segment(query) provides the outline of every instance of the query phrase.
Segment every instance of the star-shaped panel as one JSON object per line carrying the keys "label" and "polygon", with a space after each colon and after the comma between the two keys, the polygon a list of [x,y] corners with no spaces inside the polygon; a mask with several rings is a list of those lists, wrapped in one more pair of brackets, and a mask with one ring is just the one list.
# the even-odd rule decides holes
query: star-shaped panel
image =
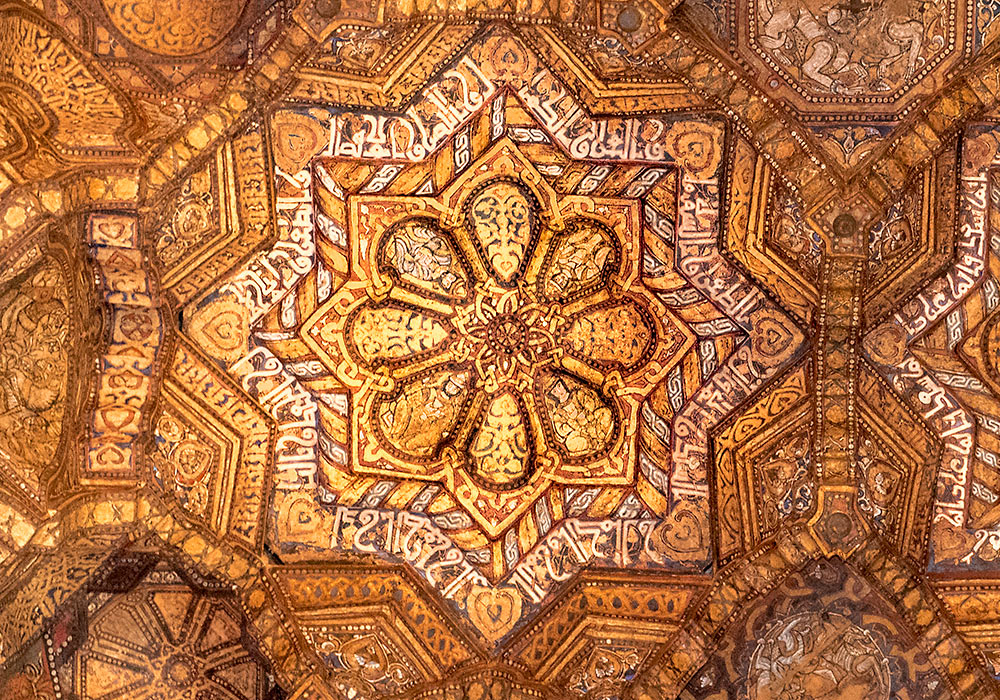
{"label": "star-shaped panel", "polygon": [[511,141],[502,139],[442,192],[440,199],[364,196],[351,200],[351,267],[349,280],[302,327],[303,338],[350,392],[352,469],[361,473],[441,481],[489,537],[497,537],[555,482],[585,486],[635,483],[639,413],[643,402],[695,341],[692,334],[642,282],[638,208],[636,202],[559,197]]}
{"label": "star-shaped panel", "polygon": [[[187,305],[184,331],[269,413],[277,427],[268,544],[287,563],[341,558],[346,551],[411,566],[489,644],[499,643],[536,614],[570,576],[586,565],[702,572],[712,561],[709,429],[794,360],[805,338],[793,321],[719,250],[724,131],[720,121],[671,115],[595,119],[520,38],[496,28],[450,59],[402,114],[389,116],[309,103],[284,105],[266,124],[274,172],[275,240]],[[257,177],[247,168],[247,190],[259,192]]]}

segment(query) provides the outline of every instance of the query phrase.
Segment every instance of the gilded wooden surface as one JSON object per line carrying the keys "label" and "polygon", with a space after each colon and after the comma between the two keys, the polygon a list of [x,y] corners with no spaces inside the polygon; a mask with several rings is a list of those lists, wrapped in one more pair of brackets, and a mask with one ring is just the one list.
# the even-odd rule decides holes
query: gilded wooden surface
{"label": "gilded wooden surface", "polygon": [[708,699],[994,697],[1000,672],[1000,150],[996,6],[981,1],[549,0],[229,0],[12,0],[0,10],[0,692],[19,698],[451,698]]}

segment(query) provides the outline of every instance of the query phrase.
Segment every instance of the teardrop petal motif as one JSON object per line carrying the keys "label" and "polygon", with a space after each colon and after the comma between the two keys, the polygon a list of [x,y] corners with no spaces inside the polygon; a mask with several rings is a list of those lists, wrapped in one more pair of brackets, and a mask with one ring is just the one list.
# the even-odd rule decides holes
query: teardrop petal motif
{"label": "teardrop petal motif", "polygon": [[511,288],[515,286],[525,271],[537,241],[537,217],[538,205],[534,196],[527,187],[511,178],[496,178],[485,183],[474,190],[465,204],[467,223],[474,244],[486,268],[501,286]]}
{"label": "teardrop petal motif", "polygon": [[533,452],[530,433],[521,401],[509,392],[504,392],[491,398],[481,413],[479,426],[474,434],[469,451],[473,467],[472,476],[489,488],[496,490],[507,490],[519,487],[528,481],[533,471]]}
{"label": "teardrop petal motif", "polygon": [[618,270],[620,262],[620,252],[614,233],[602,223],[591,219],[577,218],[567,222],[565,230],[557,234],[550,246],[543,269],[544,273],[539,283],[543,295],[548,299],[565,303],[581,297],[606,285],[609,278]]}
{"label": "teardrop petal motif", "polygon": [[370,367],[376,367],[414,361],[433,353],[443,351],[450,342],[454,332],[448,320],[430,312],[406,305],[390,302],[378,304],[366,304],[353,312],[346,325],[346,331],[348,346],[362,362]]}
{"label": "teardrop petal motif", "polygon": [[570,353],[584,361],[599,367],[627,371],[642,365],[655,348],[657,338],[655,322],[650,313],[632,300],[625,299],[593,306],[572,317],[569,325],[559,341]]}
{"label": "teardrop petal motif", "polygon": [[565,372],[543,371],[536,378],[536,393],[539,401],[544,408],[546,436],[556,449],[571,459],[581,459],[593,456],[608,449],[617,437],[620,421],[617,408],[593,387],[574,376]]}
{"label": "teardrop petal motif", "polygon": [[436,458],[445,444],[451,441],[458,421],[469,398],[474,385],[472,374],[466,367],[448,364],[416,376],[400,388],[395,394],[376,401],[373,407],[373,422],[387,446],[404,458],[423,460]]}
{"label": "teardrop petal motif", "polygon": [[395,226],[387,231],[380,242],[377,263],[379,271],[405,287],[449,300],[464,300],[470,292],[469,275],[460,253],[451,238],[432,221],[423,219],[411,219]]}

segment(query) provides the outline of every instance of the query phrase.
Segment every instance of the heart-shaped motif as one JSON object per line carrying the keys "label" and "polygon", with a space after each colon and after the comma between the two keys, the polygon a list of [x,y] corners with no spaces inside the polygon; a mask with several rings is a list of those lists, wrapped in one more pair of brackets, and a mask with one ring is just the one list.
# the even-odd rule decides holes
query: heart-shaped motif
{"label": "heart-shaped motif", "polygon": [[95,244],[130,248],[136,245],[134,220],[130,217],[122,216],[100,215],[93,218],[92,223],[91,238]]}
{"label": "heart-shaped motif", "polygon": [[277,516],[278,527],[284,539],[301,543],[311,543],[318,542],[322,537],[322,533],[325,526],[322,515],[318,510],[317,504],[308,495],[281,493],[276,499],[275,508]]}
{"label": "heart-shaped motif", "polygon": [[111,444],[107,444],[91,450],[90,463],[98,465],[103,469],[114,469],[126,466],[129,461],[129,455],[124,452],[117,445]]}
{"label": "heart-shaped motif", "polygon": [[771,309],[763,308],[753,313],[750,318],[750,340],[754,355],[754,360],[765,367],[778,366],[792,348],[795,336],[785,325],[779,315]]}
{"label": "heart-shaped motif", "polygon": [[130,406],[113,405],[98,408],[95,414],[95,427],[98,432],[126,433],[133,434],[137,432],[140,415],[140,410]]}
{"label": "heart-shaped motif", "polygon": [[246,323],[242,315],[235,311],[227,310],[209,320],[205,327],[206,334],[211,335],[219,348],[227,351],[242,347],[245,342],[242,328]]}
{"label": "heart-shaped motif", "polygon": [[197,312],[191,320],[188,330],[192,338],[210,355],[227,363],[235,362],[247,351],[249,334],[249,322],[246,309],[229,295],[223,295],[208,304]]}
{"label": "heart-shaped motif", "polygon": [[467,598],[469,616],[474,625],[491,641],[496,641],[509,632],[520,618],[522,609],[522,598],[517,590],[509,586],[489,587],[475,586],[470,592]]}
{"label": "heart-shaped motif", "polygon": [[300,171],[323,147],[328,137],[326,129],[319,121],[305,115],[288,112],[279,112],[274,116],[272,124],[274,139],[274,155],[276,163],[285,172],[294,174]]}

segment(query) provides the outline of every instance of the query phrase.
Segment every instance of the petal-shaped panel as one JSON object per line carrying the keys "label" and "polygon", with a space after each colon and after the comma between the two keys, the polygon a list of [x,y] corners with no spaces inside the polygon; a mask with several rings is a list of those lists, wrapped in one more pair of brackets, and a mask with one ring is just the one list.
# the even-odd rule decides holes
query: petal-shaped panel
{"label": "petal-shaped panel", "polygon": [[536,393],[543,408],[543,425],[548,439],[553,447],[570,459],[580,459],[595,456],[606,450],[613,444],[619,429],[619,416],[616,406],[595,388],[575,376],[565,372],[545,371],[539,373],[536,383]]}
{"label": "petal-shaped panel", "polygon": [[[21,489],[33,492],[38,489],[38,473],[48,465],[55,456],[61,435],[66,404],[70,352],[72,343],[67,280],[59,264],[53,258],[46,258],[32,271],[5,289],[0,290],[0,390],[0,454],[5,456],[11,480],[22,484]],[[0,465],[0,476],[6,471]]]}
{"label": "petal-shaped panel", "polygon": [[373,408],[373,424],[384,439],[384,444],[393,451],[407,458],[422,460],[435,458],[445,444],[449,443],[474,384],[472,372],[464,367],[449,364],[437,367],[415,376],[402,386],[395,394],[376,401]]}
{"label": "petal-shaped panel", "polygon": [[607,283],[608,278],[617,271],[620,260],[620,253],[614,233],[604,224],[590,219],[576,218],[568,221],[565,230],[556,235],[550,246],[543,269],[543,275],[539,282],[542,294],[549,299],[565,303],[594,291]]}
{"label": "petal-shaped panel", "polygon": [[503,392],[488,399],[479,417],[480,422],[470,446],[470,458],[473,464],[473,476],[493,489],[506,490],[519,487],[529,479],[534,468],[530,429],[522,402],[510,392]]}
{"label": "petal-shaped panel", "polygon": [[573,316],[561,339],[561,344],[572,354],[591,364],[601,367],[629,370],[641,365],[653,350],[656,343],[655,322],[649,313],[634,301],[625,299],[591,307]]}
{"label": "petal-shaped panel", "polygon": [[377,264],[380,272],[390,277],[402,286],[448,300],[460,300],[466,298],[470,290],[469,273],[457,247],[449,235],[442,231],[434,221],[423,219],[412,219],[403,222],[388,231],[380,243]]}
{"label": "petal-shaped panel", "polygon": [[446,318],[432,312],[403,304],[389,302],[377,304],[366,304],[354,311],[346,326],[348,345],[366,365],[376,367],[414,361],[445,349],[453,336],[453,329]]}
{"label": "petal-shaped panel", "polygon": [[511,178],[502,177],[491,180],[474,190],[465,204],[467,223],[474,244],[486,268],[501,286],[514,287],[526,268],[537,241],[537,216],[538,204],[533,194],[522,184]]}

